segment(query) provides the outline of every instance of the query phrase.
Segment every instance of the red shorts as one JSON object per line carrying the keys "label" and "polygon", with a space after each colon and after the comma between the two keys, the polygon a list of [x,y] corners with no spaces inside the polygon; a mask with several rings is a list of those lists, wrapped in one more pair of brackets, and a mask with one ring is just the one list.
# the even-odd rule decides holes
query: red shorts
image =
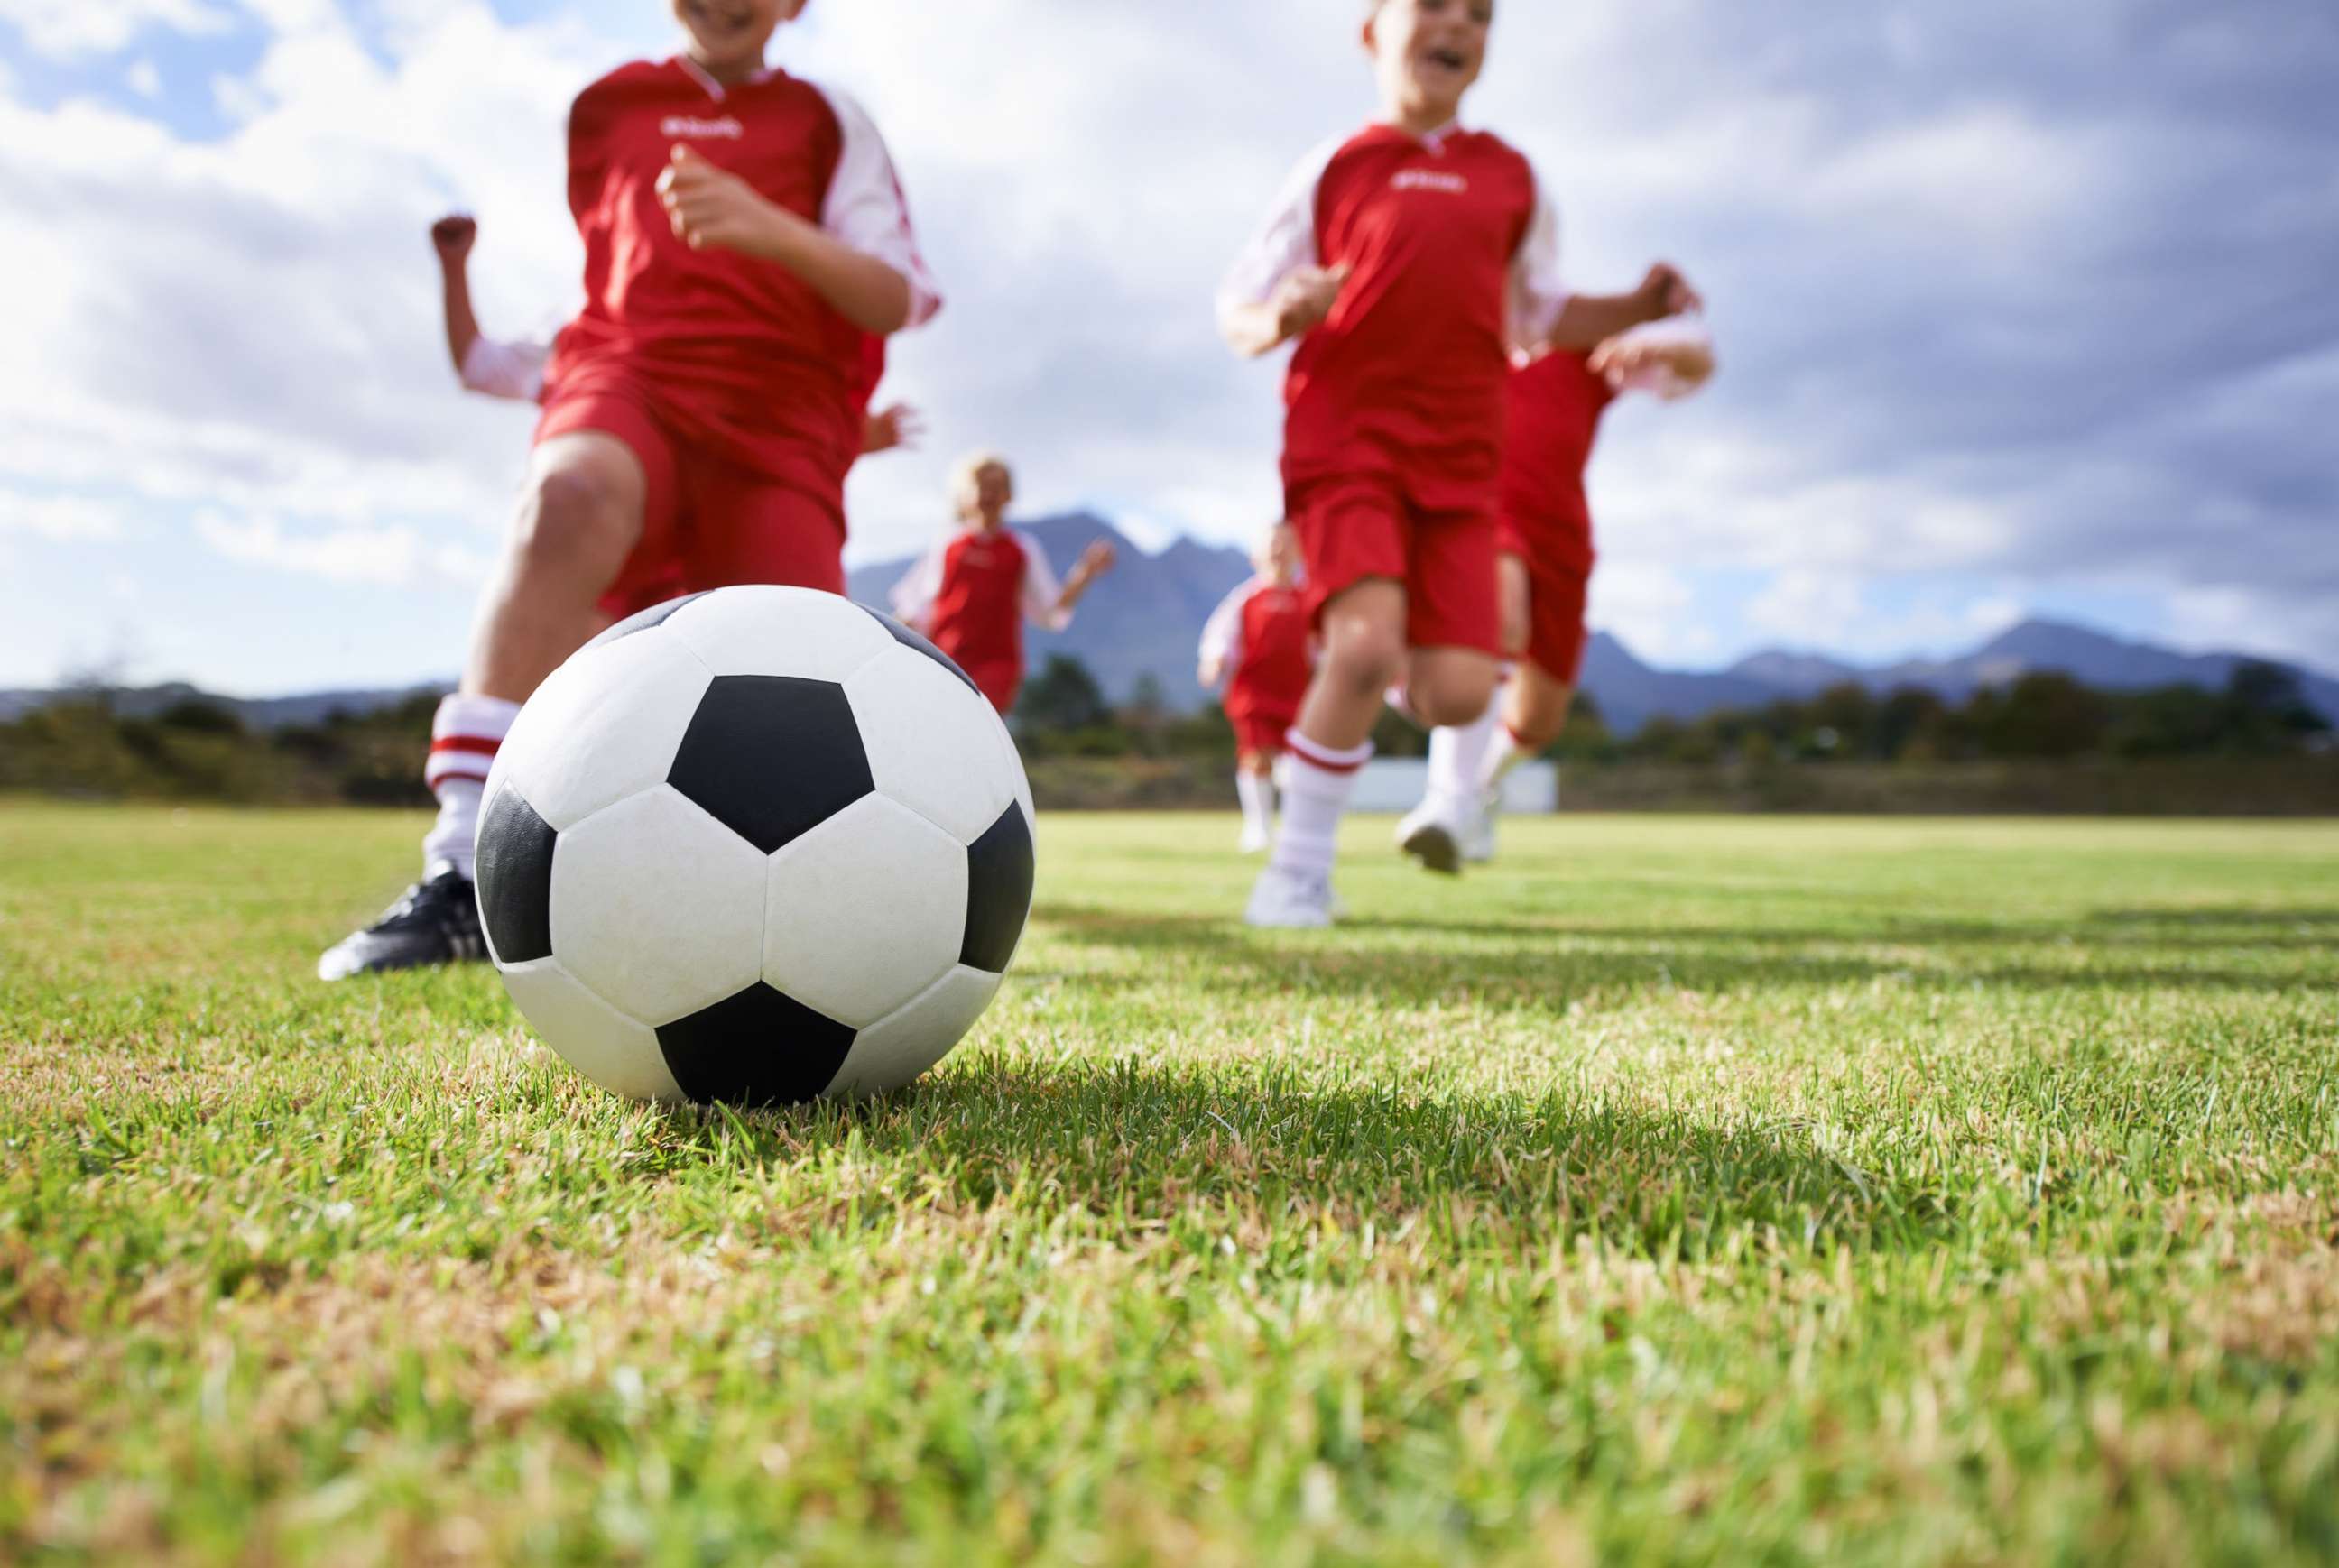
{"label": "red shorts", "polygon": [[962,666],[968,676],[1003,716],[1012,710],[1019,694],[1023,674],[1020,661],[992,660]]}
{"label": "red shorts", "polygon": [[1426,512],[1410,503],[1393,477],[1337,476],[1288,488],[1286,508],[1300,541],[1307,568],[1307,597],[1311,623],[1318,623],[1326,603],[1367,578],[1391,578],[1405,587],[1407,609],[1406,643],[1412,647],[1458,647],[1500,655],[1496,522],[1491,512]]}
{"label": "red shorts", "polygon": [[1286,735],[1297,721],[1297,713],[1264,713],[1247,711],[1229,711],[1228,716],[1235,734],[1239,753],[1278,754],[1286,749]]}
{"label": "red shorts", "polygon": [[640,463],[646,481],[642,535],[630,557],[600,601],[604,613],[619,618],[685,593],[744,584],[790,585],[844,594],[844,526],[838,504],[696,448],[659,419],[617,375],[586,377],[555,393],[546,407],[534,437],[538,445],[560,435],[590,430],[622,441]]}
{"label": "red shorts", "polygon": [[1527,660],[1556,681],[1572,687],[1578,684],[1588,639],[1586,615],[1593,554],[1589,539],[1581,526],[1565,521],[1525,522],[1505,516],[1500,528],[1500,552],[1519,558],[1526,568],[1528,582],[1528,636],[1524,654]]}

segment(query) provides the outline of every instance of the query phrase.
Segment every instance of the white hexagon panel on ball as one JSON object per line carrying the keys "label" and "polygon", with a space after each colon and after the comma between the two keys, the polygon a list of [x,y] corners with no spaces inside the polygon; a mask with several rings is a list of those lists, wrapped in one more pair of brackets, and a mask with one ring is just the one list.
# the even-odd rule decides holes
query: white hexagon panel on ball
{"label": "white hexagon panel on ball", "polygon": [[756,676],[843,681],[895,644],[884,626],[857,606],[839,597],[804,588],[753,586],[723,588],[684,603],[666,622],[665,631],[687,645],[716,676]]}
{"label": "white hexagon panel on ball", "polygon": [[965,845],[981,837],[1018,794],[1000,744],[997,717],[989,703],[948,667],[906,646],[879,656],[845,683],[877,791],[920,814]]}
{"label": "white hexagon panel on ball", "polygon": [[868,795],[782,849],[770,861],[763,973],[766,983],[829,1017],[858,1028],[875,1023],[929,987],[958,961],[963,944],[969,886],[969,857],[963,846],[921,816],[881,794]]}
{"label": "white hexagon panel on ball", "polygon": [[907,1085],[947,1055],[984,1012],[1002,984],[1002,976],[956,964],[926,990],[885,1019],[861,1031],[826,1092],[830,1098],[850,1099],[891,1091]]}
{"label": "white hexagon panel on ball", "polygon": [[503,978],[510,993],[530,1024],[567,1063],[601,1087],[628,1099],[677,1103],[686,1098],[668,1068],[656,1034],[647,1026],[623,1015],[569,975],[556,960],[545,959],[503,970]]}
{"label": "white hexagon panel on ball", "polygon": [[651,626],[581,649],[543,683],[517,716],[491,769],[489,794],[506,780],[517,784],[534,810],[556,831],[569,828],[594,814],[663,782],[676,749],[713,676],[688,647]]}
{"label": "white hexagon panel on ball", "polygon": [[762,968],[766,862],[761,852],[666,784],[608,808],[559,835],[552,862],[548,918],[553,954],[570,973],[619,1011],[655,1028],[703,1009],[756,981]]}

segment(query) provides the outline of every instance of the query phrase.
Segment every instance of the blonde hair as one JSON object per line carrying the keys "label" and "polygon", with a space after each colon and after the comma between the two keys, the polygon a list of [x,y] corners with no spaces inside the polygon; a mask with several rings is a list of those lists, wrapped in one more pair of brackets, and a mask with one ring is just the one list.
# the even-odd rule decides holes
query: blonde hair
{"label": "blonde hair", "polygon": [[1012,467],[994,449],[979,449],[962,456],[953,464],[949,475],[949,492],[957,515],[962,518],[971,513],[980,497],[980,476],[986,468],[996,468],[1008,476],[1012,488],[1013,474]]}

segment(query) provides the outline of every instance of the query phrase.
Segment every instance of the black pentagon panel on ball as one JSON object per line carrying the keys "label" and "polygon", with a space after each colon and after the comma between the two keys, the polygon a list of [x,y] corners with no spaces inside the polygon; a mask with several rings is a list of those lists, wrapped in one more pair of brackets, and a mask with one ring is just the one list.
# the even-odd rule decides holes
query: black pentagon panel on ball
{"label": "black pentagon panel on ball", "polygon": [[980,688],[960,666],[923,636],[894,617],[864,605],[856,606],[883,624],[898,642],[940,665],[970,690],[981,695]]}
{"label": "black pentagon panel on ball", "polygon": [[817,1098],[832,1083],[854,1042],[856,1032],[760,981],[721,1002],[656,1031],[663,1055],[677,1086],[695,1102],[755,1106],[798,1103]]}
{"label": "black pentagon panel on ball", "polygon": [[701,592],[682,596],[640,611],[607,628],[584,646],[587,649],[596,648],[661,625],[686,605],[704,596]]}
{"label": "black pentagon panel on ball", "polygon": [[992,973],[1003,973],[1012,957],[1029,913],[1034,883],[1034,845],[1029,827],[1019,804],[1011,804],[996,823],[968,848],[969,872],[968,906],[960,962]]}
{"label": "black pentagon panel on ball", "polygon": [[844,689],[835,683],[795,677],[729,676],[716,677],[700,701],[667,776],[671,785],[765,853],[771,854],[871,792],[874,785],[860,732]]}
{"label": "black pentagon panel on ball", "polygon": [[476,840],[476,884],[482,920],[498,960],[508,966],[552,956],[548,895],[557,834],[513,786],[505,784],[481,818]]}

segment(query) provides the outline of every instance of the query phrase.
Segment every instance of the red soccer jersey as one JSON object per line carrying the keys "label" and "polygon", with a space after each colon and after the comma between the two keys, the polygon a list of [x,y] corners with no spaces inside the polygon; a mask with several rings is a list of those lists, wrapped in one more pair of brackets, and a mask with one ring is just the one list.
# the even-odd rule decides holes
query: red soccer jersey
{"label": "red soccer jersey", "polygon": [[1024,664],[1022,625],[1027,618],[1051,630],[1061,630],[1070,617],[1056,608],[1061,588],[1040,547],[1013,530],[964,528],[941,540],[895,589],[893,602],[903,620],[919,628],[991,693],[996,678],[1011,671],[1019,679]]}
{"label": "red soccer jersey", "polygon": [[1298,584],[1281,585],[1257,576],[1233,590],[1212,615],[1202,637],[1201,654],[1225,670],[1224,711],[1235,721],[1255,715],[1296,719],[1313,674],[1312,635],[1305,592]]}
{"label": "red soccer jersey", "polygon": [[655,187],[677,143],[745,180],[763,196],[901,271],[912,283],[913,323],[930,316],[940,302],[919,253],[890,160],[869,119],[850,99],[777,71],[728,88],[681,60],[627,64],[584,90],[569,119],[569,203],[586,248],[585,308],[560,335],[546,375],[549,390],[615,361],[657,402],[651,412],[682,436],[751,469],[821,494],[835,486],[839,452],[857,452],[869,359],[867,338],[787,269],[717,247],[694,251],[675,235]]}
{"label": "red soccer jersey", "polygon": [[1590,370],[1584,352],[1551,353],[1512,373],[1507,385],[1508,434],[1502,472],[1502,516],[1508,531],[1535,539],[1540,553],[1590,572],[1594,559],[1593,527],[1584,479],[1603,414],[1617,395],[1605,377]]}
{"label": "red soccer jersey", "polygon": [[1394,475],[1414,505],[1431,511],[1491,511],[1495,500],[1509,347],[1545,334],[1565,297],[1557,277],[1557,222],[1526,158],[1495,135],[1452,127],[1426,137],[1379,124],[1314,153],[1300,168],[1221,290],[1221,309],[1267,301],[1283,279],[1303,265],[1353,269],[1328,319],[1300,340],[1287,373],[1286,486],[1333,476]]}

